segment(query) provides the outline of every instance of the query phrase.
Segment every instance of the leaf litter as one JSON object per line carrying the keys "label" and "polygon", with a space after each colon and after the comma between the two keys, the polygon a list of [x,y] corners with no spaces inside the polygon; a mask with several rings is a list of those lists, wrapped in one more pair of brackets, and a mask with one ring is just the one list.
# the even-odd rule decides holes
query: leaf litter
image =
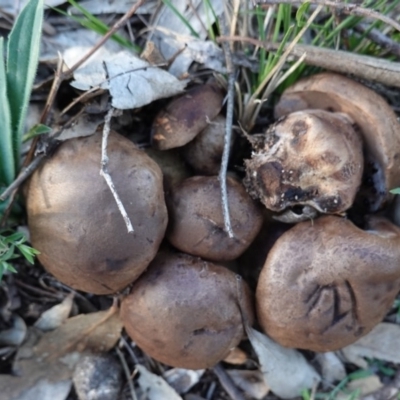
{"label": "leaf litter", "polygon": [[64,400],[70,391],[72,383],[72,376],[76,365],[85,352],[106,352],[113,348],[119,339],[122,331],[122,325],[115,307],[108,310],[87,314],[82,314],[68,319],[55,330],[44,333],[34,327],[29,328],[27,339],[17,352],[12,368],[15,376],[0,375],[0,394],[10,400],[18,399]]}
{"label": "leaf litter", "polygon": [[[197,22],[198,17],[185,13],[186,2],[180,0],[173,2],[199,34],[199,39],[189,35],[191,30],[177,22],[175,16],[171,16],[170,9],[164,5],[153,17],[159,24],[153,35],[166,59],[178,51],[183,51],[171,64],[168,85],[159,90],[158,83],[162,76],[154,78],[152,71],[167,73],[161,68],[156,67],[125,51],[118,45],[110,41],[100,52],[76,72],[72,84],[76,89],[85,90],[98,86],[110,91],[114,107],[123,109],[140,107],[158,98],[169,97],[183,90],[186,82],[172,77],[185,75],[190,66],[194,61],[223,74],[225,70],[222,51],[213,41],[202,40],[207,36]],[[56,400],[66,398],[70,390],[73,367],[78,364],[86,350],[107,351],[113,347],[120,336],[121,328],[116,315],[104,320],[106,314],[100,312],[66,319],[65,315],[56,322],[50,320],[49,325],[56,327],[55,331],[43,334],[33,328],[27,329],[28,339],[18,351],[13,368],[19,374],[26,372],[31,386],[21,388],[21,377],[16,378],[19,382],[15,384],[14,392],[3,392],[3,378],[0,374],[0,391],[14,396],[16,392],[21,400],[35,398]],[[255,398],[270,389],[282,398],[297,396],[305,388],[313,388],[321,378],[330,382],[339,381],[343,375],[344,364],[333,354],[320,355],[321,377],[300,352],[290,349],[284,349],[256,330],[248,327],[250,340],[258,357],[262,371],[234,370],[227,371],[238,386],[247,394]],[[400,363],[400,356],[395,349],[399,349],[399,326],[394,324],[389,327],[376,329],[369,335],[340,352],[345,360],[363,368],[369,367],[365,357]],[[43,52],[43,61],[56,60],[56,50],[59,45],[67,64],[78,58],[95,43],[100,36],[87,30],[75,32],[62,32],[59,42],[54,36],[52,52]],[[137,384],[149,400],[166,399],[182,399],[161,377],[152,373],[139,364],[135,366],[138,374]],[[122,0],[109,1],[100,6],[98,1],[84,1],[80,3],[94,14],[124,12],[133,3]],[[105,343],[94,334],[104,322],[106,335],[110,335],[110,342]],[[193,4],[203,22],[208,12],[198,0]],[[179,373],[193,384],[201,377],[184,370]],[[149,90],[150,96],[142,101],[136,98],[135,90],[139,93]],[[216,16],[222,15],[221,2],[216,0]],[[93,39],[83,44],[80,40],[86,40],[89,34]],[[253,388],[243,383],[247,380],[254,383]],[[75,327],[71,321],[81,316]],[[154,1],[148,1],[147,7],[154,7]],[[52,5],[58,5],[65,2],[54,0]],[[99,126],[95,124],[89,129],[93,131]],[[60,336],[60,340],[56,340],[50,335]],[[138,91],[137,80],[142,85]],[[75,334],[83,340],[76,341]],[[53,369],[59,371],[53,377]],[[41,318],[47,319],[45,312]],[[115,56],[119,60],[114,63]],[[9,2],[13,7],[15,2]],[[48,382],[54,377],[54,382]]]}

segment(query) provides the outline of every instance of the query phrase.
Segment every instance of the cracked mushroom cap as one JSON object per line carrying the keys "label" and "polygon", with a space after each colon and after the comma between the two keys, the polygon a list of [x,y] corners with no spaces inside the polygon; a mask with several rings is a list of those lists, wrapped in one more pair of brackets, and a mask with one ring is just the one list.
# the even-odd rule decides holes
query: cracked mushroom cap
{"label": "cracked mushroom cap", "polygon": [[246,177],[244,183],[249,193],[255,198],[259,198],[269,210],[280,212],[296,205],[309,206],[323,213],[339,214],[351,207],[361,183],[363,168],[362,141],[347,117],[341,114],[318,110],[307,110],[292,113],[282,118],[269,128],[265,134],[259,138],[253,150],[252,158],[246,161]]}
{"label": "cracked mushroom cap", "polygon": [[223,95],[219,87],[215,84],[210,83],[189,89],[185,94],[174,99],[164,109],[159,112],[154,121],[152,129],[152,146],[159,150],[165,150],[185,145],[204,129],[208,126],[208,123],[218,115],[221,110],[223,101]]}
{"label": "cracked mushroom cap", "polygon": [[264,331],[283,346],[304,349],[321,352],[337,350],[354,342],[367,333],[384,318],[400,289],[400,229],[384,218],[374,217],[370,219],[366,230],[361,230],[348,220],[333,216],[324,216],[312,222],[301,222],[280,237],[273,247],[268,256],[260,276],[256,293],[256,304],[258,320]]}
{"label": "cracked mushroom cap", "polygon": [[[152,357],[168,365],[181,368],[200,369],[211,367],[227,356],[231,349],[238,345],[244,336],[244,332],[240,308],[245,313],[251,324],[254,319],[251,294],[246,284],[238,279],[237,275],[222,267],[185,254],[177,254],[159,253],[148,269],[133,285],[130,295],[123,300],[121,307],[121,317],[127,332],[140,348]],[[245,289],[241,290],[242,283]]]}
{"label": "cracked mushroom cap", "polygon": [[[359,83],[340,75],[332,73],[322,73],[298,81],[284,92],[275,108],[275,117],[279,118],[292,112],[309,109],[317,109],[345,113],[356,123],[362,136],[366,148],[365,161],[369,166],[368,175],[364,180],[373,182],[373,189],[363,201],[370,203],[369,208],[372,212],[378,210],[389,196],[388,191],[400,185],[400,124],[395,113],[383,98],[372,90]],[[371,200],[372,194],[374,194],[374,200]]]}
{"label": "cracked mushroom cap", "polygon": [[173,187],[167,200],[170,222],[166,236],[170,243],[181,251],[213,261],[226,261],[235,259],[244,252],[254,239],[261,228],[263,220],[261,209],[250,197],[241,183],[231,177],[227,177],[227,193],[232,229],[235,237],[231,239],[225,231],[221,200],[221,192],[218,177],[195,176],[184,180],[180,185]]}
{"label": "cracked mushroom cap", "polygon": [[33,247],[40,251],[38,258],[46,270],[62,282],[76,289],[97,294],[109,294],[121,290],[140,275],[156,255],[167,225],[167,213],[163,192],[161,171],[157,164],[127,139],[116,133],[110,133],[107,150],[109,159],[108,169],[118,193],[134,228],[134,233],[128,234],[126,226],[112,194],[103,177],[99,175],[100,167],[102,134],[98,133],[91,136],[69,140],[60,145],[53,156],[38,168],[30,180],[28,189],[27,200],[28,223]]}

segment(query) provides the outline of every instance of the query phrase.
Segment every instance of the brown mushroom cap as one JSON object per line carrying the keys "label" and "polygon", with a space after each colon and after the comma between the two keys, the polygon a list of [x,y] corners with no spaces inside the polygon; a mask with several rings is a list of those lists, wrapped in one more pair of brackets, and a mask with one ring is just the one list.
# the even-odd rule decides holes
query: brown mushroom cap
{"label": "brown mushroom cap", "polygon": [[250,322],[253,321],[252,297],[245,283],[242,293],[236,275],[225,268],[188,255],[159,253],[148,269],[135,283],[129,296],[123,300],[121,307],[121,317],[127,332],[140,348],[152,357],[168,365],[182,368],[197,369],[208,368],[225,358],[231,349],[238,345],[244,335],[242,320],[239,304],[239,296],[243,296],[240,302]]}
{"label": "brown mushroom cap", "polygon": [[27,199],[28,222],[33,246],[40,251],[39,260],[47,270],[62,282],[76,289],[98,294],[113,293],[124,288],[139,276],[155,256],[165,231],[167,223],[167,215],[162,186],[162,174],[157,164],[128,140],[116,133],[110,133],[108,144],[109,171],[121,200],[125,207],[135,230],[133,234],[128,234],[126,226],[112,194],[103,177],[99,173],[100,168],[102,135],[98,133],[89,137],[68,140],[59,147],[53,157],[43,164],[33,175],[29,183]]}
{"label": "brown mushroom cap", "polygon": [[400,229],[383,218],[374,217],[370,219],[368,230],[361,230],[348,220],[333,216],[325,216],[313,222],[301,222],[280,237],[275,244],[269,254],[260,276],[256,294],[256,306],[259,323],[267,334],[284,346],[319,351],[333,351],[350,344],[366,334],[385,317],[400,289]]}
{"label": "brown mushroom cap", "polygon": [[352,126],[348,118],[340,114],[319,110],[308,110],[289,114],[270,127],[263,138],[262,143],[257,145],[253,152],[251,160],[246,161],[246,178],[244,182],[248,191],[252,196],[261,200],[269,210],[279,212],[296,205],[310,206],[324,213],[341,213],[351,207],[361,182],[363,167],[362,143],[359,136]]}
{"label": "brown mushroom cap", "polygon": [[207,127],[209,121],[210,121],[218,115],[222,108],[223,96],[221,91],[217,85],[213,84],[207,84],[195,87],[189,90],[182,96],[180,96],[171,101],[156,117],[153,124],[152,133],[152,144],[155,149],[163,150],[182,146],[190,141],[200,132]]}
{"label": "brown mushroom cap", "polygon": [[[221,115],[219,115],[211,121],[209,125],[202,131],[190,142],[182,149],[182,153],[186,161],[198,174],[211,175],[218,175],[221,165],[221,161],[224,147],[226,118]],[[230,145],[233,146],[233,140]]]}
{"label": "brown mushroom cap", "polygon": [[260,208],[250,197],[241,183],[229,176],[227,182],[228,201],[232,228],[235,237],[231,239],[224,229],[224,221],[221,202],[220,184],[217,176],[196,176],[187,179],[171,190],[170,195],[167,199],[170,223],[166,235],[171,244],[181,251],[210,260],[217,261],[233,260],[243,253],[253,240],[261,228],[263,218]]}
{"label": "brown mushroom cap", "polygon": [[278,118],[293,112],[308,109],[320,109],[345,113],[353,119],[360,129],[366,145],[368,158],[364,161],[375,164],[372,177],[377,194],[376,198],[369,207],[373,211],[378,209],[388,196],[388,190],[400,186],[400,124],[393,110],[380,95],[359,83],[340,75],[331,73],[322,73],[298,81],[284,92],[275,109],[275,116]]}

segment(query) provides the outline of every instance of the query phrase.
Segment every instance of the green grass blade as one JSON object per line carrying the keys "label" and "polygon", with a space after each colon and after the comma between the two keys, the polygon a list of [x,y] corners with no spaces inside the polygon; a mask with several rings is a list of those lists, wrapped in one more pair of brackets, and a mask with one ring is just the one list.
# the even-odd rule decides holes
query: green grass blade
{"label": "green grass blade", "polygon": [[199,38],[198,34],[193,28],[189,22],[179,11],[171,2],[170,0],[163,0],[163,2],[166,6],[170,8],[171,10],[181,21],[190,31],[193,37],[194,36],[195,38]]}
{"label": "green grass blade", "polygon": [[[88,11],[78,3],[74,0],[67,0],[70,4],[82,13],[86,20],[82,18],[76,17],[59,9],[55,8],[54,9],[63,14],[73,19],[79,23],[83,26],[89,29],[102,35],[104,35],[108,32],[110,28],[103,22]],[[111,35],[111,39],[123,46],[133,51],[137,52],[141,52],[142,49],[138,46],[132,43],[128,40],[118,34]]]}
{"label": "green grass blade", "polygon": [[14,180],[16,174],[13,149],[13,144],[11,124],[11,118],[9,105],[7,97],[7,82],[4,58],[3,57],[4,52],[3,49],[4,47],[3,38],[0,38],[0,119],[1,123],[0,138],[0,188],[2,185],[7,186]]}
{"label": "green grass blade", "polygon": [[38,65],[43,16],[43,0],[30,0],[19,15],[9,36],[7,56],[7,92],[10,106],[11,118],[11,124],[13,132],[13,141],[15,168],[18,169],[19,165],[20,149],[26,114],[28,106],[32,88]]}

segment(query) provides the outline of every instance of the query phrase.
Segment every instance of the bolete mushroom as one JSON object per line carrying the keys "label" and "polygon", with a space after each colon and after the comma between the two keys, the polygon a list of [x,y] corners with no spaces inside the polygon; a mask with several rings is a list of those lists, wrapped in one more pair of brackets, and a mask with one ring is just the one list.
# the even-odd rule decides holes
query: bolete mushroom
{"label": "bolete mushroom", "polygon": [[218,115],[222,107],[223,97],[222,92],[218,86],[212,82],[201,86],[197,86],[189,90],[183,95],[176,98],[169,103],[164,109],[159,112],[154,121],[152,129],[152,146],[157,149],[162,150],[183,146],[190,141],[199,133],[206,128],[209,122]]}
{"label": "bolete mushroom", "polygon": [[363,167],[362,143],[358,134],[353,128],[349,119],[345,115],[319,110],[308,110],[292,113],[282,118],[268,129],[264,136],[259,137],[253,150],[252,158],[246,161],[246,177],[244,182],[248,191],[252,196],[261,200],[269,210],[280,212],[297,205],[309,206],[323,213],[339,214],[351,207],[361,182]]}
{"label": "bolete mushroom", "polygon": [[98,133],[88,137],[72,139],[61,144],[52,157],[39,167],[30,180],[27,197],[28,222],[33,246],[40,251],[39,260],[47,270],[62,282],[76,289],[98,294],[106,294],[113,293],[124,288],[141,274],[156,255],[167,225],[167,215],[162,184],[162,174],[157,164],[127,139],[116,133],[110,133],[108,144],[109,170],[115,186],[134,228],[134,234],[128,234],[126,226],[112,194],[104,179],[99,173],[100,169],[102,135]]}
{"label": "bolete mushroom", "polygon": [[170,243],[181,251],[213,261],[222,261],[233,260],[243,253],[253,240],[261,228],[263,218],[260,208],[250,197],[241,183],[232,177],[228,177],[227,182],[228,201],[232,228],[235,237],[231,239],[224,229],[224,221],[221,200],[220,184],[217,176],[196,176],[187,179],[172,189],[167,200],[167,204],[170,222],[166,236]]}
{"label": "bolete mushroom", "polygon": [[326,216],[313,221],[301,222],[282,235],[271,249],[260,275],[256,293],[256,308],[259,322],[265,332],[283,346],[323,352],[337,350],[352,343],[367,333],[384,318],[400,289],[400,229],[386,219],[379,217],[370,217],[365,230],[358,228],[349,220],[334,216]]}
{"label": "bolete mushroom", "polygon": [[146,272],[134,283],[130,295],[123,300],[121,307],[121,318],[128,334],[142,350],[152,357],[170,366],[192,369],[201,369],[210,367],[226,357],[232,348],[238,345],[244,335],[240,304],[251,324],[254,318],[251,295],[247,285],[242,286],[236,275],[225,268],[185,254],[159,253]]}
{"label": "bolete mushroom", "polygon": [[[219,115],[212,120],[206,128],[202,131],[182,149],[182,153],[187,163],[200,175],[218,175],[221,165],[221,161],[224,147],[226,118],[221,115]],[[233,140],[230,145],[233,146]]]}
{"label": "bolete mushroom", "polygon": [[369,211],[375,211],[383,206],[388,197],[390,189],[400,186],[400,124],[394,111],[380,95],[363,85],[343,76],[332,73],[321,73],[298,81],[284,92],[275,108],[275,117],[279,118],[292,112],[311,109],[319,109],[346,114],[354,121],[363,138],[365,150],[365,169],[368,174],[363,180],[373,187],[367,197],[363,197],[363,202],[368,202]]}

